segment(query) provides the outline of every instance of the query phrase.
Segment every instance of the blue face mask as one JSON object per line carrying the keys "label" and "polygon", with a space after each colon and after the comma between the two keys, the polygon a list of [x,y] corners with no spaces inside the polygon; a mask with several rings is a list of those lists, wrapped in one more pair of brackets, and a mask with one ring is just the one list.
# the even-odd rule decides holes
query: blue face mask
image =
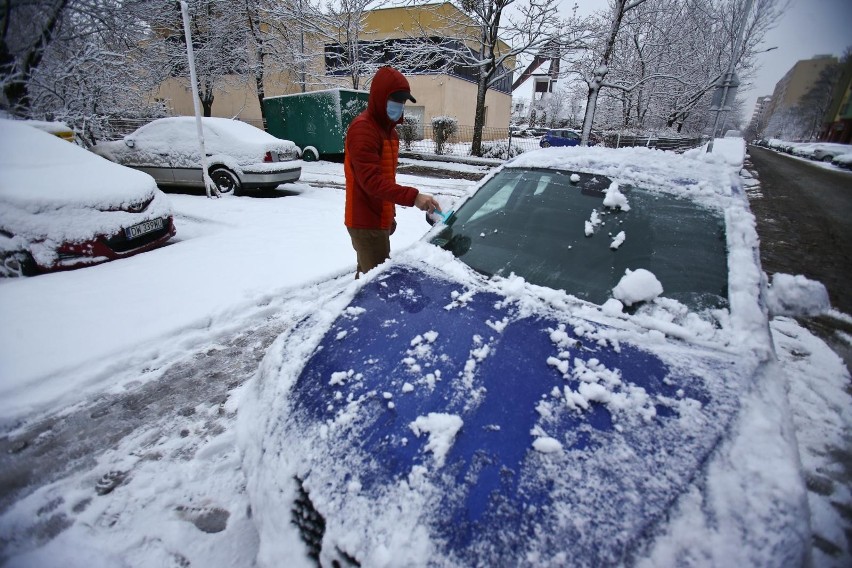
{"label": "blue face mask", "polygon": [[399,103],[388,99],[386,108],[389,119],[393,122],[399,120],[403,113],[404,107],[404,103]]}

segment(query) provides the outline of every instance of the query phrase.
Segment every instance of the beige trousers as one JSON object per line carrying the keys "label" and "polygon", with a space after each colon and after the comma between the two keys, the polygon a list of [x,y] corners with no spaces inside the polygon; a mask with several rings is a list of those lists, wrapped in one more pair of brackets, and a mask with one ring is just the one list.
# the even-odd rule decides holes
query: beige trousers
{"label": "beige trousers", "polygon": [[365,273],[388,259],[390,254],[390,230],[374,229],[357,229],[347,228],[351,239],[352,244],[357,256],[357,265],[356,279],[361,273]]}

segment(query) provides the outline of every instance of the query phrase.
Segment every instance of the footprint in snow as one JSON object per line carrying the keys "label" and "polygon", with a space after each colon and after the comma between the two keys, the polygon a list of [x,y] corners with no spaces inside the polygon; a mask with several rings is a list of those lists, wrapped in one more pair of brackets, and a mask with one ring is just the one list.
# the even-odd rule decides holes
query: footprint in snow
{"label": "footprint in snow", "polygon": [[225,530],[230,515],[229,511],[216,507],[193,508],[189,507],[179,506],[177,509],[179,515],[182,519],[193,523],[200,531],[210,534],[217,533]]}
{"label": "footprint in snow", "polygon": [[99,495],[105,495],[110,493],[127,479],[127,472],[117,471],[114,470],[107,473],[98,481],[95,487],[96,493]]}

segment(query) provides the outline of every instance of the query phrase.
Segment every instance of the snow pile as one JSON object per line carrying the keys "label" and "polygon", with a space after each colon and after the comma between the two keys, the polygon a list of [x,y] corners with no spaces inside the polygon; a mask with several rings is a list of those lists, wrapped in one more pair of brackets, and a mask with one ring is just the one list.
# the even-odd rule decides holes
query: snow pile
{"label": "snow pile", "polygon": [[783,315],[796,317],[801,316],[813,316],[821,314],[831,309],[828,293],[824,285],[820,282],[811,280],[802,275],[793,275],[778,273],[773,275],[771,285],[767,291],[767,304],[770,311],[773,315]]}
{"label": "snow pile", "polygon": [[424,449],[433,453],[435,466],[439,468],[443,467],[447,455],[457,434],[464,424],[460,416],[443,413],[430,413],[426,416],[421,416],[409,425],[411,429],[418,438],[424,433],[428,434],[429,440]]}
{"label": "snow pile", "polygon": [[613,289],[613,297],[628,306],[641,302],[648,302],[659,296],[663,293],[663,289],[662,285],[653,273],[645,269],[639,269],[632,271],[628,268],[618,284]]}
{"label": "snow pile", "polygon": [[613,180],[606,192],[605,197],[603,202],[604,206],[614,209],[619,209],[623,211],[629,211],[630,207],[625,196],[620,192],[618,183]]}
{"label": "snow pile", "polygon": [[742,168],[745,160],[746,150],[745,140],[741,138],[716,138],[713,142],[713,147],[712,152],[708,153],[707,150],[709,143],[697,148],[686,151],[683,155],[694,159],[713,164],[722,164],[726,165],[738,173]]}

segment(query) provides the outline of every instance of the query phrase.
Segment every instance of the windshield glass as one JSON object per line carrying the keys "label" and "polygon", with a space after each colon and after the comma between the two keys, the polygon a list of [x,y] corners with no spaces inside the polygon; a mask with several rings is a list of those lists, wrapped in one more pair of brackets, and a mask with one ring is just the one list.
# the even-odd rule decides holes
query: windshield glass
{"label": "windshield glass", "polygon": [[[509,276],[512,272],[532,283],[557,289],[598,304],[606,301],[626,270],[647,269],[662,283],[665,297],[675,299],[695,309],[727,306],[727,267],[723,213],[672,195],[614,184],[604,176],[539,169],[517,169],[507,168],[486,183],[449,220],[447,226],[431,242],[446,249],[483,274]],[[623,203],[623,207],[605,207],[606,202]]]}

